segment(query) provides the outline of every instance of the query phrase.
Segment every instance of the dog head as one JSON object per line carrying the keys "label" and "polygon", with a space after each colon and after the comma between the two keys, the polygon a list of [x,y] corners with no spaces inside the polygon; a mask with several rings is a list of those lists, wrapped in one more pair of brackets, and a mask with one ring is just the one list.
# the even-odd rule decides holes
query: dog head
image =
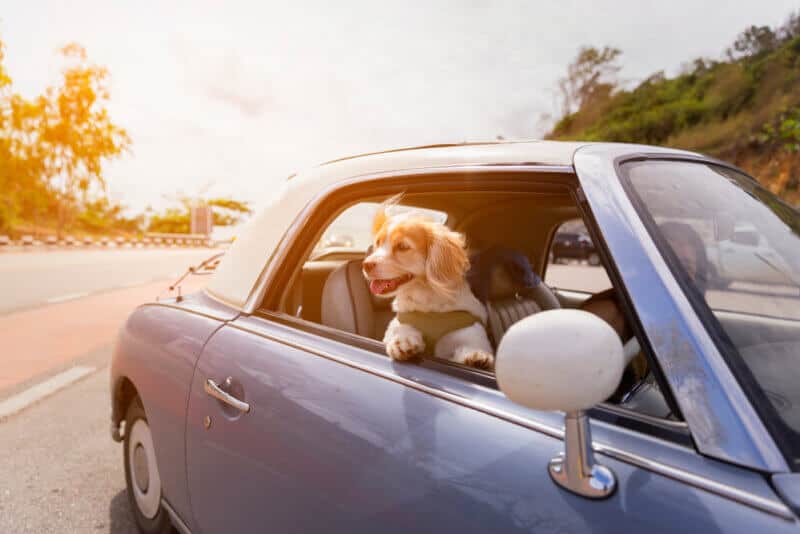
{"label": "dog head", "polygon": [[411,212],[398,215],[389,215],[388,209],[397,203],[399,197],[394,197],[380,206],[373,222],[373,252],[363,261],[363,272],[369,283],[370,290],[373,294],[388,297],[393,296],[410,284],[426,284],[436,292],[446,298],[450,298],[464,281],[464,276],[470,264],[466,253],[464,236],[422,215]]}

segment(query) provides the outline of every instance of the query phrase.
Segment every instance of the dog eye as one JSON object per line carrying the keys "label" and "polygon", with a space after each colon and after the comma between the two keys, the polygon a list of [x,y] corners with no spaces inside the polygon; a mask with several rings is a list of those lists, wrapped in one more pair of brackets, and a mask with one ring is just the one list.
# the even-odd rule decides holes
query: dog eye
{"label": "dog eye", "polygon": [[395,245],[395,250],[400,252],[405,251],[410,249],[410,246],[404,242],[400,242]]}

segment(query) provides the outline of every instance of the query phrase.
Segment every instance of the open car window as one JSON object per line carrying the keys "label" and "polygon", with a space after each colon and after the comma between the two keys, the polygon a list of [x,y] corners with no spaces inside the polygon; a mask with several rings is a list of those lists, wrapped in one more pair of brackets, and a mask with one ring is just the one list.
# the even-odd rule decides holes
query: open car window
{"label": "open car window", "polygon": [[547,255],[548,261],[545,277],[545,281],[550,287],[562,290],[594,294],[610,289],[612,284],[601,262],[600,255],[582,219],[576,218],[564,222],[558,227],[554,235]]}
{"label": "open car window", "polygon": [[[360,202],[349,207],[339,214],[327,228],[315,247],[312,256],[320,257],[336,249],[350,249],[354,251],[365,252],[371,243],[370,227],[369,222],[378,210],[379,202]],[[419,207],[396,206],[397,212],[407,211],[412,209],[438,222],[445,223],[447,219],[447,212]]]}
{"label": "open car window", "polygon": [[[468,254],[472,260],[495,247],[513,251],[517,257],[526,257],[537,279],[546,267],[550,277],[560,269],[570,272],[562,279],[582,281],[583,285],[566,284],[566,288],[583,293],[564,298],[558,291],[550,291],[555,306],[579,308],[584,304],[591,313],[602,314],[620,336],[623,343],[633,340],[629,347],[631,364],[618,391],[596,415],[612,422],[628,421],[635,414],[651,421],[675,420],[678,415],[674,413],[654,377],[654,372],[626,320],[622,301],[615,295],[605,270],[595,259],[546,264],[551,245],[553,228],[563,227],[588,237],[575,199],[568,188],[549,186],[538,192],[506,191],[469,191],[406,192],[399,207],[392,208],[395,213],[411,210],[421,212],[466,236]],[[391,307],[391,299],[372,294],[362,272],[362,263],[370,246],[373,217],[381,201],[391,195],[381,195],[344,206],[327,218],[328,222],[317,228],[308,227],[303,230],[316,236],[313,246],[293,269],[294,273],[284,292],[282,312],[300,327],[387,356],[383,341],[387,326],[395,314]],[[495,351],[507,328],[526,316],[549,308],[521,287],[488,292],[486,328]],[[430,356],[419,360],[420,365],[430,366],[491,387],[496,387],[493,372],[462,366]],[[346,236],[339,242],[333,242],[332,236]],[[620,412],[610,416],[612,407]]]}

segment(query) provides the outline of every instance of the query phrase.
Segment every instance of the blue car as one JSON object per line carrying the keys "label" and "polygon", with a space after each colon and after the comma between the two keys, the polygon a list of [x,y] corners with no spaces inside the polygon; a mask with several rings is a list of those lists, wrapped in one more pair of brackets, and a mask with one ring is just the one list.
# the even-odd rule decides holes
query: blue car
{"label": "blue car", "polygon": [[[121,329],[111,367],[111,437],[122,444],[129,502],[140,532],[246,533],[253,532],[475,532],[798,532],[800,521],[800,215],[734,166],[693,153],[638,145],[541,142],[497,142],[395,150],[329,162],[289,178],[233,244],[201,293],[141,305]],[[370,294],[360,267],[370,244],[371,216],[382,201],[402,191],[401,209],[418,209],[464,234],[472,254],[498,245],[524,255],[542,282],[534,291],[515,284],[507,266],[499,264],[487,294],[488,328],[497,362],[493,370],[476,369],[429,357],[401,363],[387,357],[381,339],[393,312],[390,301]],[[744,224],[772,251],[765,258],[752,246],[747,278],[712,285],[709,249],[727,240]],[[555,233],[563,222],[582,220],[599,255],[602,267],[548,264]],[[607,276],[608,289],[588,293],[562,281]],[[348,235],[348,243],[325,248],[325,235]]]}

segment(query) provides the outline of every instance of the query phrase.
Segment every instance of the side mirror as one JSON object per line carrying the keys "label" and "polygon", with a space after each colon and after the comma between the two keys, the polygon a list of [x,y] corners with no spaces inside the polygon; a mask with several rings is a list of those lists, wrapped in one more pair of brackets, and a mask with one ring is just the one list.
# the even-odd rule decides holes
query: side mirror
{"label": "side mirror", "polygon": [[557,309],[534,314],[514,324],[505,334],[498,348],[495,369],[498,385],[505,395],[518,404],[537,410],[559,410],[565,412],[565,454],[551,460],[549,470],[551,477],[565,489],[589,498],[603,498],[612,495],[616,485],[614,474],[607,467],[594,463],[590,427],[585,411],[610,397],[619,385],[625,366],[622,344],[617,334],[605,321],[588,312],[571,309]]}

